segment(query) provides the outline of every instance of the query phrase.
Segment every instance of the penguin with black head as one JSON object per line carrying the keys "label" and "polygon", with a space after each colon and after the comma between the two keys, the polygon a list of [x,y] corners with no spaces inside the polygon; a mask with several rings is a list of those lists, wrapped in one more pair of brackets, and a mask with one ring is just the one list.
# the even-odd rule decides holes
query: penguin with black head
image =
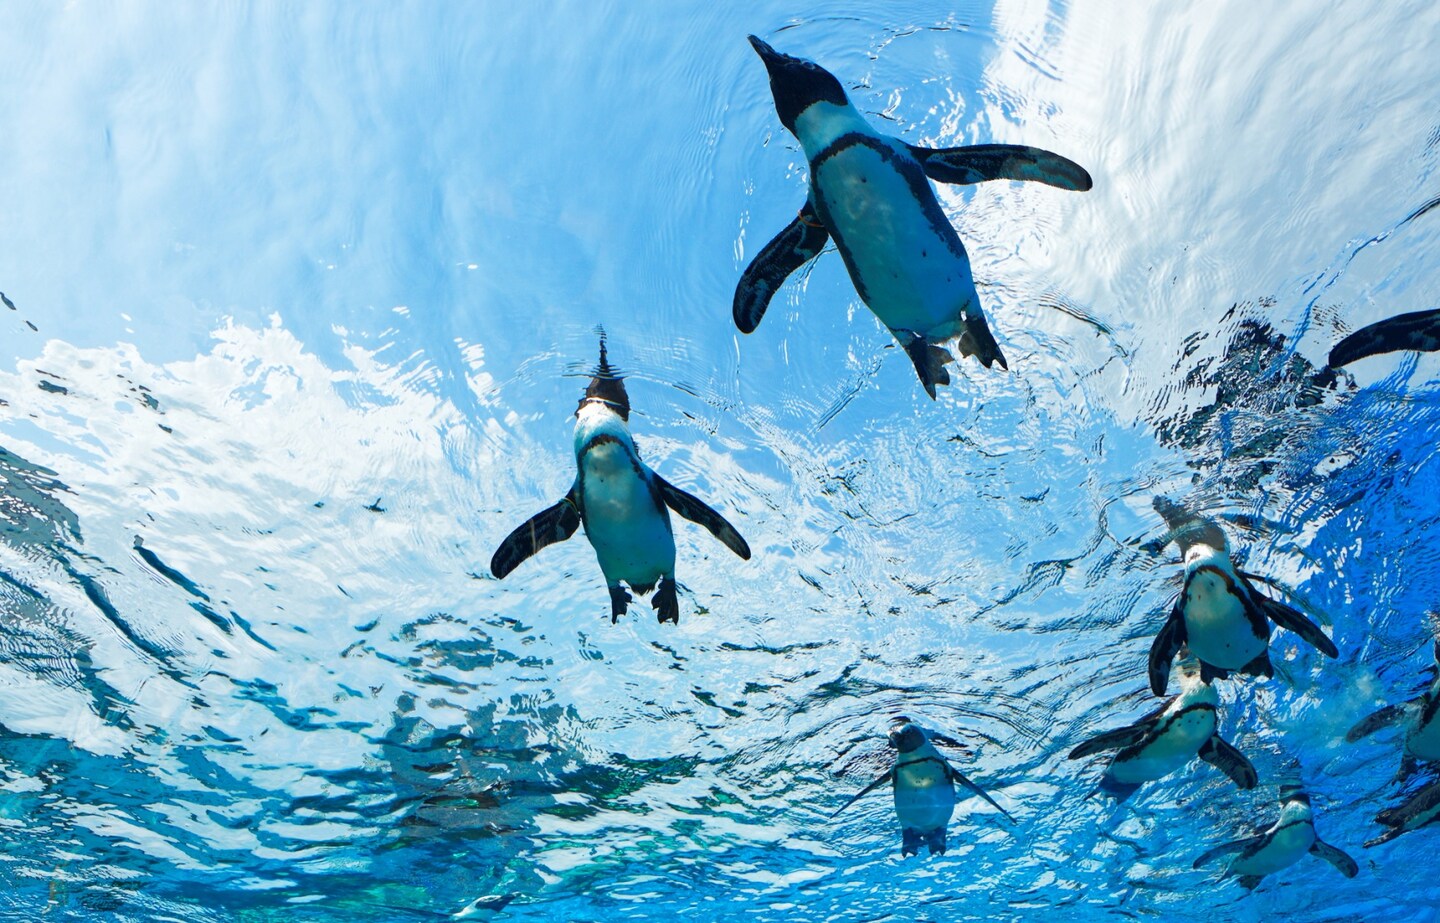
{"label": "penguin with black head", "polygon": [[732,300],[734,321],[744,334],[755,330],[782,282],[834,240],[859,296],[905,349],[932,400],[938,386],[951,382],[945,365],[954,359],[944,345],[954,339],[962,356],[975,355],[984,366],[1008,367],[981,305],[965,249],[939,204],[929,181],[966,184],[1002,179],[1040,182],[1063,189],[1085,191],[1093,185],[1087,171],[1060,155],[1032,147],[996,144],[940,149],[911,145],[876,131],[852,104],[836,77],[814,62],[779,52],[753,34],[748,38],[767,68],[776,112],[782,125],[798,139],[810,165],[810,194],[795,219],[761,250],[744,272]]}
{"label": "penguin with black head", "polygon": [[505,539],[492,557],[491,572],[499,580],[546,546],[570,538],[582,524],[610,590],[612,623],[626,612],[631,598],[626,586],[643,596],[655,591],[651,602],[660,622],[679,622],[675,576],[676,551],[669,511],[702,526],[738,556],[748,560],[752,556],[747,543],[728,521],[704,502],[666,481],[643,462],[628,429],[630,403],[622,378],[610,365],[602,336],[599,365],[576,409],[574,435],[577,476],[565,498],[521,524]]}

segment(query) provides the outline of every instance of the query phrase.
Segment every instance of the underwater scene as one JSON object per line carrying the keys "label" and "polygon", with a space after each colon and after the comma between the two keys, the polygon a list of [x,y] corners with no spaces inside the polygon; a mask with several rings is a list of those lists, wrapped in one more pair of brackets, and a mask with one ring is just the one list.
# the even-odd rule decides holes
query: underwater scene
{"label": "underwater scene", "polygon": [[1440,6],[1423,2],[643,2],[155,3],[0,3],[0,921],[985,921],[1440,920],[1440,270]]}

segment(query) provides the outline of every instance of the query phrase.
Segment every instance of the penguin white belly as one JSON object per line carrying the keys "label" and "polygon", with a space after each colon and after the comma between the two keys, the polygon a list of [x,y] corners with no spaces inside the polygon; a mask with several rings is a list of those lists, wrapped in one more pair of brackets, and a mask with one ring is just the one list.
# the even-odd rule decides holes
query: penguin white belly
{"label": "penguin white belly", "polygon": [[1316,839],[1313,826],[1305,822],[1297,822],[1284,827],[1275,832],[1269,843],[1253,856],[1238,858],[1231,863],[1230,872],[1237,875],[1262,876],[1273,873],[1288,867],[1307,854]]}
{"label": "penguin white belly", "polygon": [[[1416,725],[1407,737],[1406,742],[1406,747],[1410,754],[1418,759],[1430,761],[1440,761],[1440,713],[1427,725]],[[1417,721],[1422,716],[1416,715]]]}
{"label": "penguin white belly", "polygon": [[1183,767],[1196,756],[1201,746],[1214,735],[1216,727],[1215,712],[1209,709],[1192,709],[1170,722],[1163,733],[1140,749],[1133,757],[1114,761],[1109,773],[1116,782],[1131,784],[1157,780]]}
{"label": "penguin white belly", "polygon": [[902,827],[927,832],[946,827],[953,813],[955,802],[954,788],[943,766],[932,759],[908,765],[897,765],[894,787],[895,810]]}
{"label": "penguin white belly", "polygon": [[[914,331],[938,343],[962,333],[961,311],[980,312],[969,263],[952,228],[937,229],[916,197],[917,190],[892,160],[866,144],[855,144],[826,158],[815,171],[817,194],[824,201],[831,232],[847,259],[853,280],[875,315],[893,331]],[[934,196],[921,172],[917,182],[925,184],[922,195]],[[890,157],[911,156],[895,150]]]}
{"label": "penguin white belly", "polygon": [[636,470],[624,445],[610,441],[593,447],[584,456],[583,502],[586,514],[586,534],[595,550],[602,571],[611,585],[623,580],[635,586],[647,586],[674,571],[675,545],[668,522],[656,504],[648,484]]}
{"label": "penguin white belly", "polygon": [[1250,663],[1267,649],[1267,639],[1257,637],[1253,631],[1242,600],[1231,592],[1230,585],[1220,574],[1207,570],[1196,573],[1187,584],[1184,615],[1188,644],[1191,650],[1201,661],[1228,670],[1237,670]]}

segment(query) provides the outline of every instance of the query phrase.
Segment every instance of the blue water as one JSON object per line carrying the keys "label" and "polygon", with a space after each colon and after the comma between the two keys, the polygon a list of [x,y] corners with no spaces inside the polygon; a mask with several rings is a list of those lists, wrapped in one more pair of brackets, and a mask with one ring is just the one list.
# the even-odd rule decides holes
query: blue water
{"label": "blue water", "polygon": [[[1396,794],[1397,734],[1344,745],[1344,730],[1382,703],[1411,697],[1428,675],[1440,542],[1440,357],[1400,354],[1363,360],[1328,391],[1308,377],[1347,329],[1440,303],[1440,212],[1404,220],[1440,190],[1434,4],[1074,3],[485,3],[466,4],[0,4],[0,291],[0,442],[0,918],[19,920],[744,920],[1437,919],[1436,826],[1363,850]],[[1010,373],[965,363],[933,404],[830,252],[780,294],[756,334],[737,334],[729,305],[741,269],[805,200],[805,157],[777,121],[750,31],[834,70],[871,121],[915,144],[1026,143],[1065,153],[1096,178],[1088,194],[1012,182],[937,190],[968,250]],[[1064,758],[1079,741],[1153,709],[1143,668],[1180,571],[1150,502],[1164,492],[1221,517],[1245,566],[1294,587],[1341,647],[1336,662],[1277,632],[1274,680],[1221,682],[1221,732],[1254,760],[1262,784],[1245,793],[1201,762],[1115,806],[1090,795],[1100,767]],[[634,433],[652,467],[723,510],[756,551],[749,563],[680,522],[680,625],[657,625],[645,605],[613,627],[594,554],[577,537],[495,582],[486,562],[507,531],[563,494],[573,475],[570,417],[595,359],[598,326],[628,379]],[[832,822],[828,814],[886,768],[885,724],[902,711],[966,743],[950,757],[1020,820],[1010,827],[973,799],[956,810],[947,856],[903,859],[888,795],[876,792]],[[1206,849],[1273,820],[1280,779],[1296,771],[1313,796],[1320,834],[1361,861],[1353,881],[1309,857],[1248,893],[1190,865]]]}

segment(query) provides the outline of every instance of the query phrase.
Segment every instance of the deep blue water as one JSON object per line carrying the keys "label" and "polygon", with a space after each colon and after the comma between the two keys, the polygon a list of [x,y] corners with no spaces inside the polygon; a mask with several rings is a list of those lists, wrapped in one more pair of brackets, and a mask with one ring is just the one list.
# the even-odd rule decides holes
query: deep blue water
{"label": "deep blue water", "polygon": [[[478,898],[514,897],[469,919],[533,920],[1437,919],[1436,826],[1368,850],[1376,813],[1397,800],[1398,734],[1344,744],[1353,722],[1427,680],[1440,580],[1439,358],[1405,353],[1363,360],[1327,390],[1310,377],[1346,330],[1440,303],[1440,210],[1405,220],[1437,195],[1436,9],[1432,4],[694,3],[468,4],[0,4],[0,292],[0,452],[0,918],[20,920],[429,920],[463,915]],[[805,157],[777,120],[750,31],[834,70],[871,121],[915,144],[1024,143],[1064,152],[1096,178],[1088,194],[1009,182],[937,190],[965,244],[1010,372],[965,362],[933,403],[830,252],[780,294],[756,334],[737,333],[729,309],[739,272],[805,200]],[[1100,767],[1065,759],[1076,743],[1152,710],[1144,659],[1181,573],[1151,499],[1179,496],[1223,522],[1244,565],[1294,588],[1341,648],[1335,662],[1277,631],[1274,679],[1221,681],[1221,731],[1255,762],[1261,785],[1246,793],[1200,762],[1116,805],[1090,796]],[[571,415],[595,358],[598,327],[628,378],[636,438],[656,471],[721,508],[755,549],[749,563],[679,522],[680,624],[659,626],[643,603],[613,627],[594,554],[577,536],[496,582],[486,563],[509,529],[561,496],[572,479]],[[973,799],[956,810],[947,856],[904,859],[887,794],[828,815],[889,765],[883,731],[902,712],[963,741],[951,758],[1019,819],[1010,827]],[[1313,796],[1321,835],[1360,860],[1355,880],[1310,857],[1248,892],[1190,865],[1200,853],[1274,818],[1279,780],[1297,774]]]}

